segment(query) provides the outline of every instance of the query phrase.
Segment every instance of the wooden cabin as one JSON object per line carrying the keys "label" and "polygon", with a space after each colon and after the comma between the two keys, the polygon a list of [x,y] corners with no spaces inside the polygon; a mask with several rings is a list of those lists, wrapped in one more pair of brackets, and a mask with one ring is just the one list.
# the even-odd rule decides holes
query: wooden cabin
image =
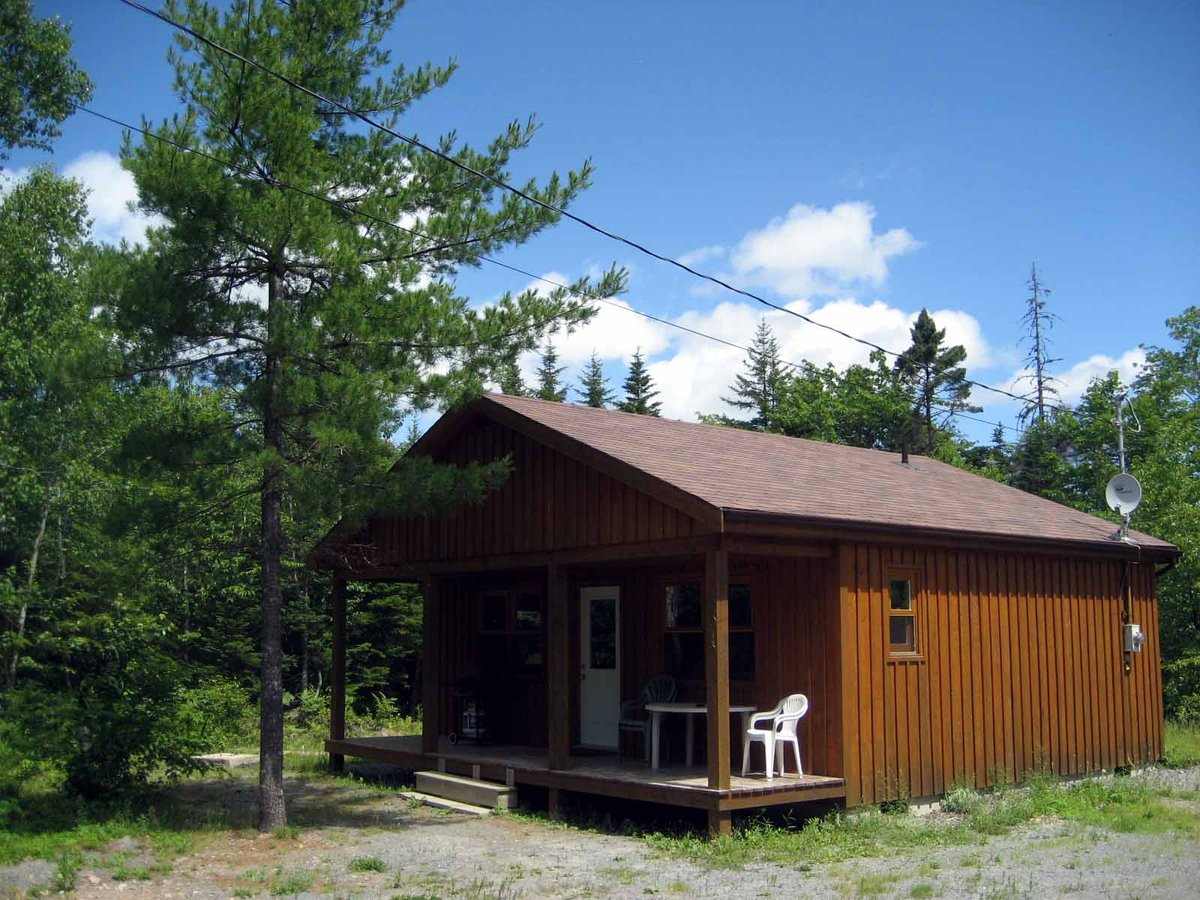
{"label": "wooden cabin", "polygon": [[[487,395],[443,416],[409,452],[453,465],[510,458],[512,476],[488,497],[447,517],[379,517],[356,534],[338,527],[312,552],[311,564],[335,571],[334,719],[327,747],[337,765],[350,755],[548,789],[552,810],[562,790],[706,809],[713,832],[728,831],[732,810],[831,798],[852,806],[899,798],[933,798],[960,782],[985,787],[1042,770],[1068,776],[1159,760],[1164,746],[1155,568],[1178,557],[1177,547],[1135,531],[1119,540],[1115,524],[920,456],[905,462],[896,454],[508,396]],[[417,737],[347,739],[344,734],[344,583],[359,580],[418,581],[424,589],[423,734]],[[741,776],[742,724],[729,707],[767,709],[793,691],[807,694],[811,709],[799,728],[805,776]],[[617,732],[617,709],[660,672],[674,676],[679,699],[706,708],[703,716],[663,716],[664,762],[657,770],[645,762],[639,734]],[[693,767],[686,766],[685,719],[698,731]],[[486,711],[486,742],[471,728],[470,712]],[[1140,626],[1145,645],[1127,651],[1128,626]]]}

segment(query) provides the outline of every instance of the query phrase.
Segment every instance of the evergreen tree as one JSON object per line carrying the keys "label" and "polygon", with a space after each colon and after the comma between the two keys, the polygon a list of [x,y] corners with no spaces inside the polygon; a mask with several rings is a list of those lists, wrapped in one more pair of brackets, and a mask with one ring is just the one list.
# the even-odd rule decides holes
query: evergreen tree
{"label": "evergreen tree", "polygon": [[557,366],[558,356],[554,346],[552,337],[548,337],[541,358],[541,362],[537,371],[538,387],[533,396],[540,399],[557,402],[564,402],[567,394],[567,388],[561,385],[560,377],[566,366]]}
{"label": "evergreen tree", "polygon": [[639,347],[633,355],[628,374],[623,384],[625,399],[618,404],[617,408],[622,411],[646,415],[660,416],[661,403],[654,401],[659,392],[654,389],[653,382],[645,364]]}
{"label": "evergreen tree", "polygon": [[945,330],[939,330],[926,309],[922,310],[910,331],[912,344],[896,361],[896,371],[910,387],[915,419],[913,433],[915,440],[913,450],[920,453],[931,453],[937,445],[936,422],[957,411],[978,412],[979,408],[968,403],[971,389],[966,380],[966,371],[962,364],[968,355],[962,344],[944,348]]}
{"label": "evergreen tree", "polygon": [[[284,508],[308,506],[313,517],[362,517],[376,507],[432,512],[478,497],[505,478],[505,465],[488,465],[456,470],[413,458],[389,473],[390,448],[380,436],[393,432],[405,406],[449,405],[480,390],[483,382],[535,345],[543,328],[586,320],[589,298],[620,292],[624,278],[611,271],[594,288],[587,280],[547,295],[529,291],[477,310],[455,290],[454,271],[531,237],[558,217],[378,130],[366,129],[340,111],[186,36],[172,54],[183,111],[157,128],[164,137],[236,164],[236,170],[149,138],[125,147],[122,159],[137,181],[141,208],[163,218],[146,251],[131,252],[113,291],[116,321],[137,344],[139,366],[205,382],[224,393],[238,423],[233,450],[258,469],[261,648],[259,827],[268,831],[284,824],[282,715]],[[400,9],[391,0],[245,0],[225,9],[191,0],[166,5],[171,18],[352,109],[371,111],[392,128],[412,104],[449,80],[453,67],[392,68],[381,42]],[[507,179],[510,157],[530,143],[536,122],[515,122],[482,152],[460,145],[452,134],[437,142],[443,152],[474,168]],[[523,187],[551,206],[568,205],[591,181],[589,166]],[[422,212],[421,232],[383,226],[416,212]],[[337,207],[294,189],[324,197],[336,190]]]}
{"label": "evergreen tree", "polygon": [[1024,360],[1030,369],[1030,374],[1022,379],[1031,383],[1030,391],[1025,395],[1025,404],[1018,417],[1022,422],[1032,418],[1035,422],[1044,421],[1051,403],[1059,398],[1055,380],[1049,373],[1049,365],[1061,359],[1049,357],[1049,331],[1057,317],[1046,309],[1046,297],[1050,292],[1040,281],[1035,263],[1028,283],[1031,292],[1021,321],[1027,330],[1028,352]]}
{"label": "evergreen tree", "polygon": [[530,392],[524,381],[517,363],[515,359],[508,359],[499,364],[497,371],[497,382],[501,392],[510,396],[524,397],[530,396]]}
{"label": "evergreen tree", "polygon": [[607,380],[604,374],[601,362],[594,350],[580,378],[580,386],[577,391],[587,406],[598,408],[605,408],[614,401],[614,394],[609,390]]}
{"label": "evergreen tree", "polygon": [[19,147],[48,149],[60,132],[58,125],[73,112],[75,104],[87,102],[91,95],[92,83],[86,74],[80,70],[70,56],[71,43],[68,28],[56,19],[34,19],[32,0],[0,0],[0,108],[0,163],[7,159],[9,148]]}
{"label": "evergreen tree", "polygon": [[764,318],[760,320],[753,342],[749,348],[744,362],[745,372],[736,376],[732,388],[734,397],[723,399],[733,407],[755,413],[747,425],[754,430],[771,430],[785,371],[779,356],[780,348],[771,328]]}

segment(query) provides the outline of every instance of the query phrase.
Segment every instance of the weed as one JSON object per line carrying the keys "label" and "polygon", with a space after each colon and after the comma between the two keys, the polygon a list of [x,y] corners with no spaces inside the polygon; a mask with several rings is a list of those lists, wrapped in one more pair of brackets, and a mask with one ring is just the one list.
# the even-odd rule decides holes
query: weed
{"label": "weed", "polygon": [[278,827],[272,832],[272,836],[278,840],[297,840],[301,832],[301,827],[294,824]]}
{"label": "weed", "polygon": [[930,898],[934,896],[934,885],[927,883],[917,883],[910,888],[909,895],[912,898]]}
{"label": "weed", "polygon": [[364,856],[352,859],[348,865],[348,870],[352,872],[386,872],[388,868],[387,864],[381,858],[374,856]]}
{"label": "weed", "polygon": [[82,856],[77,850],[69,849],[58,859],[54,875],[50,882],[50,890],[57,893],[66,893],[74,890],[78,871],[82,863]]}
{"label": "weed", "polygon": [[692,887],[688,883],[681,880],[676,880],[667,885],[665,889],[668,893],[683,894],[687,894],[692,892]]}
{"label": "weed", "polygon": [[313,872],[305,870],[296,870],[285,876],[279,877],[271,884],[270,891],[271,896],[290,896],[305,892],[314,884],[315,876]]}

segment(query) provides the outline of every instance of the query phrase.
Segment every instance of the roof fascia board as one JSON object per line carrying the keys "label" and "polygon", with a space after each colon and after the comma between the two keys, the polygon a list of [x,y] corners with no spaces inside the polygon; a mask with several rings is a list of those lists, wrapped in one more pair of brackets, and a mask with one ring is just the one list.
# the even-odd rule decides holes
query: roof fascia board
{"label": "roof fascia board", "polygon": [[1075,541],[1056,538],[1029,539],[1009,537],[988,532],[972,532],[911,526],[865,525],[860,522],[831,519],[811,519],[745,510],[724,509],[727,533],[814,539],[862,540],[868,542],[884,542],[978,549],[1017,551],[1048,555],[1071,555],[1110,559],[1144,560],[1148,562],[1160,562],[1178,558],[1181,553],[1177,548],[1133,545],[1118,541]]}

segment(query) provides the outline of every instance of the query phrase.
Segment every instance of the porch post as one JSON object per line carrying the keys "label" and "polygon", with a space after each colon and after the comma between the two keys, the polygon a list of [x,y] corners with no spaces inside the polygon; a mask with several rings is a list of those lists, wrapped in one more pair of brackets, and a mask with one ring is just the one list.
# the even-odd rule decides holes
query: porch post
{"label": "porch post", "polygon": [[440,716],[439,652],[441,600],[438,579],[427,578],[420,583],[423,597],[421,685],[422,719],[422,752],[436,755],[439,746]]}
{"label": "porch post", "polygon": [[570,698],[571,676],[569,664],[569,621],[568,590],[566,572],[560,565],[552,563],[547,566],[547,610],[546,675],[548,722],[548,760],[550,769],[565,769],[570,767]]}
{"label": "porch post", "polygon": [[[336,573],[333,580],[332,609],[332,655],[330,719],[330,741],[340,741],[345,738],[345,688],[346,666],[346,578]],[[343,772],[345,768],[345,756],[339,753],[330,753],[330,768],[336,772]]]}
{"label": "porch post", "polygon": [[705,582],[705,675],[706,681],[708,785],[710,789],[729,790],[730,784],[729,646],[728,617],[728,549],[721,548],[706,551]]}

